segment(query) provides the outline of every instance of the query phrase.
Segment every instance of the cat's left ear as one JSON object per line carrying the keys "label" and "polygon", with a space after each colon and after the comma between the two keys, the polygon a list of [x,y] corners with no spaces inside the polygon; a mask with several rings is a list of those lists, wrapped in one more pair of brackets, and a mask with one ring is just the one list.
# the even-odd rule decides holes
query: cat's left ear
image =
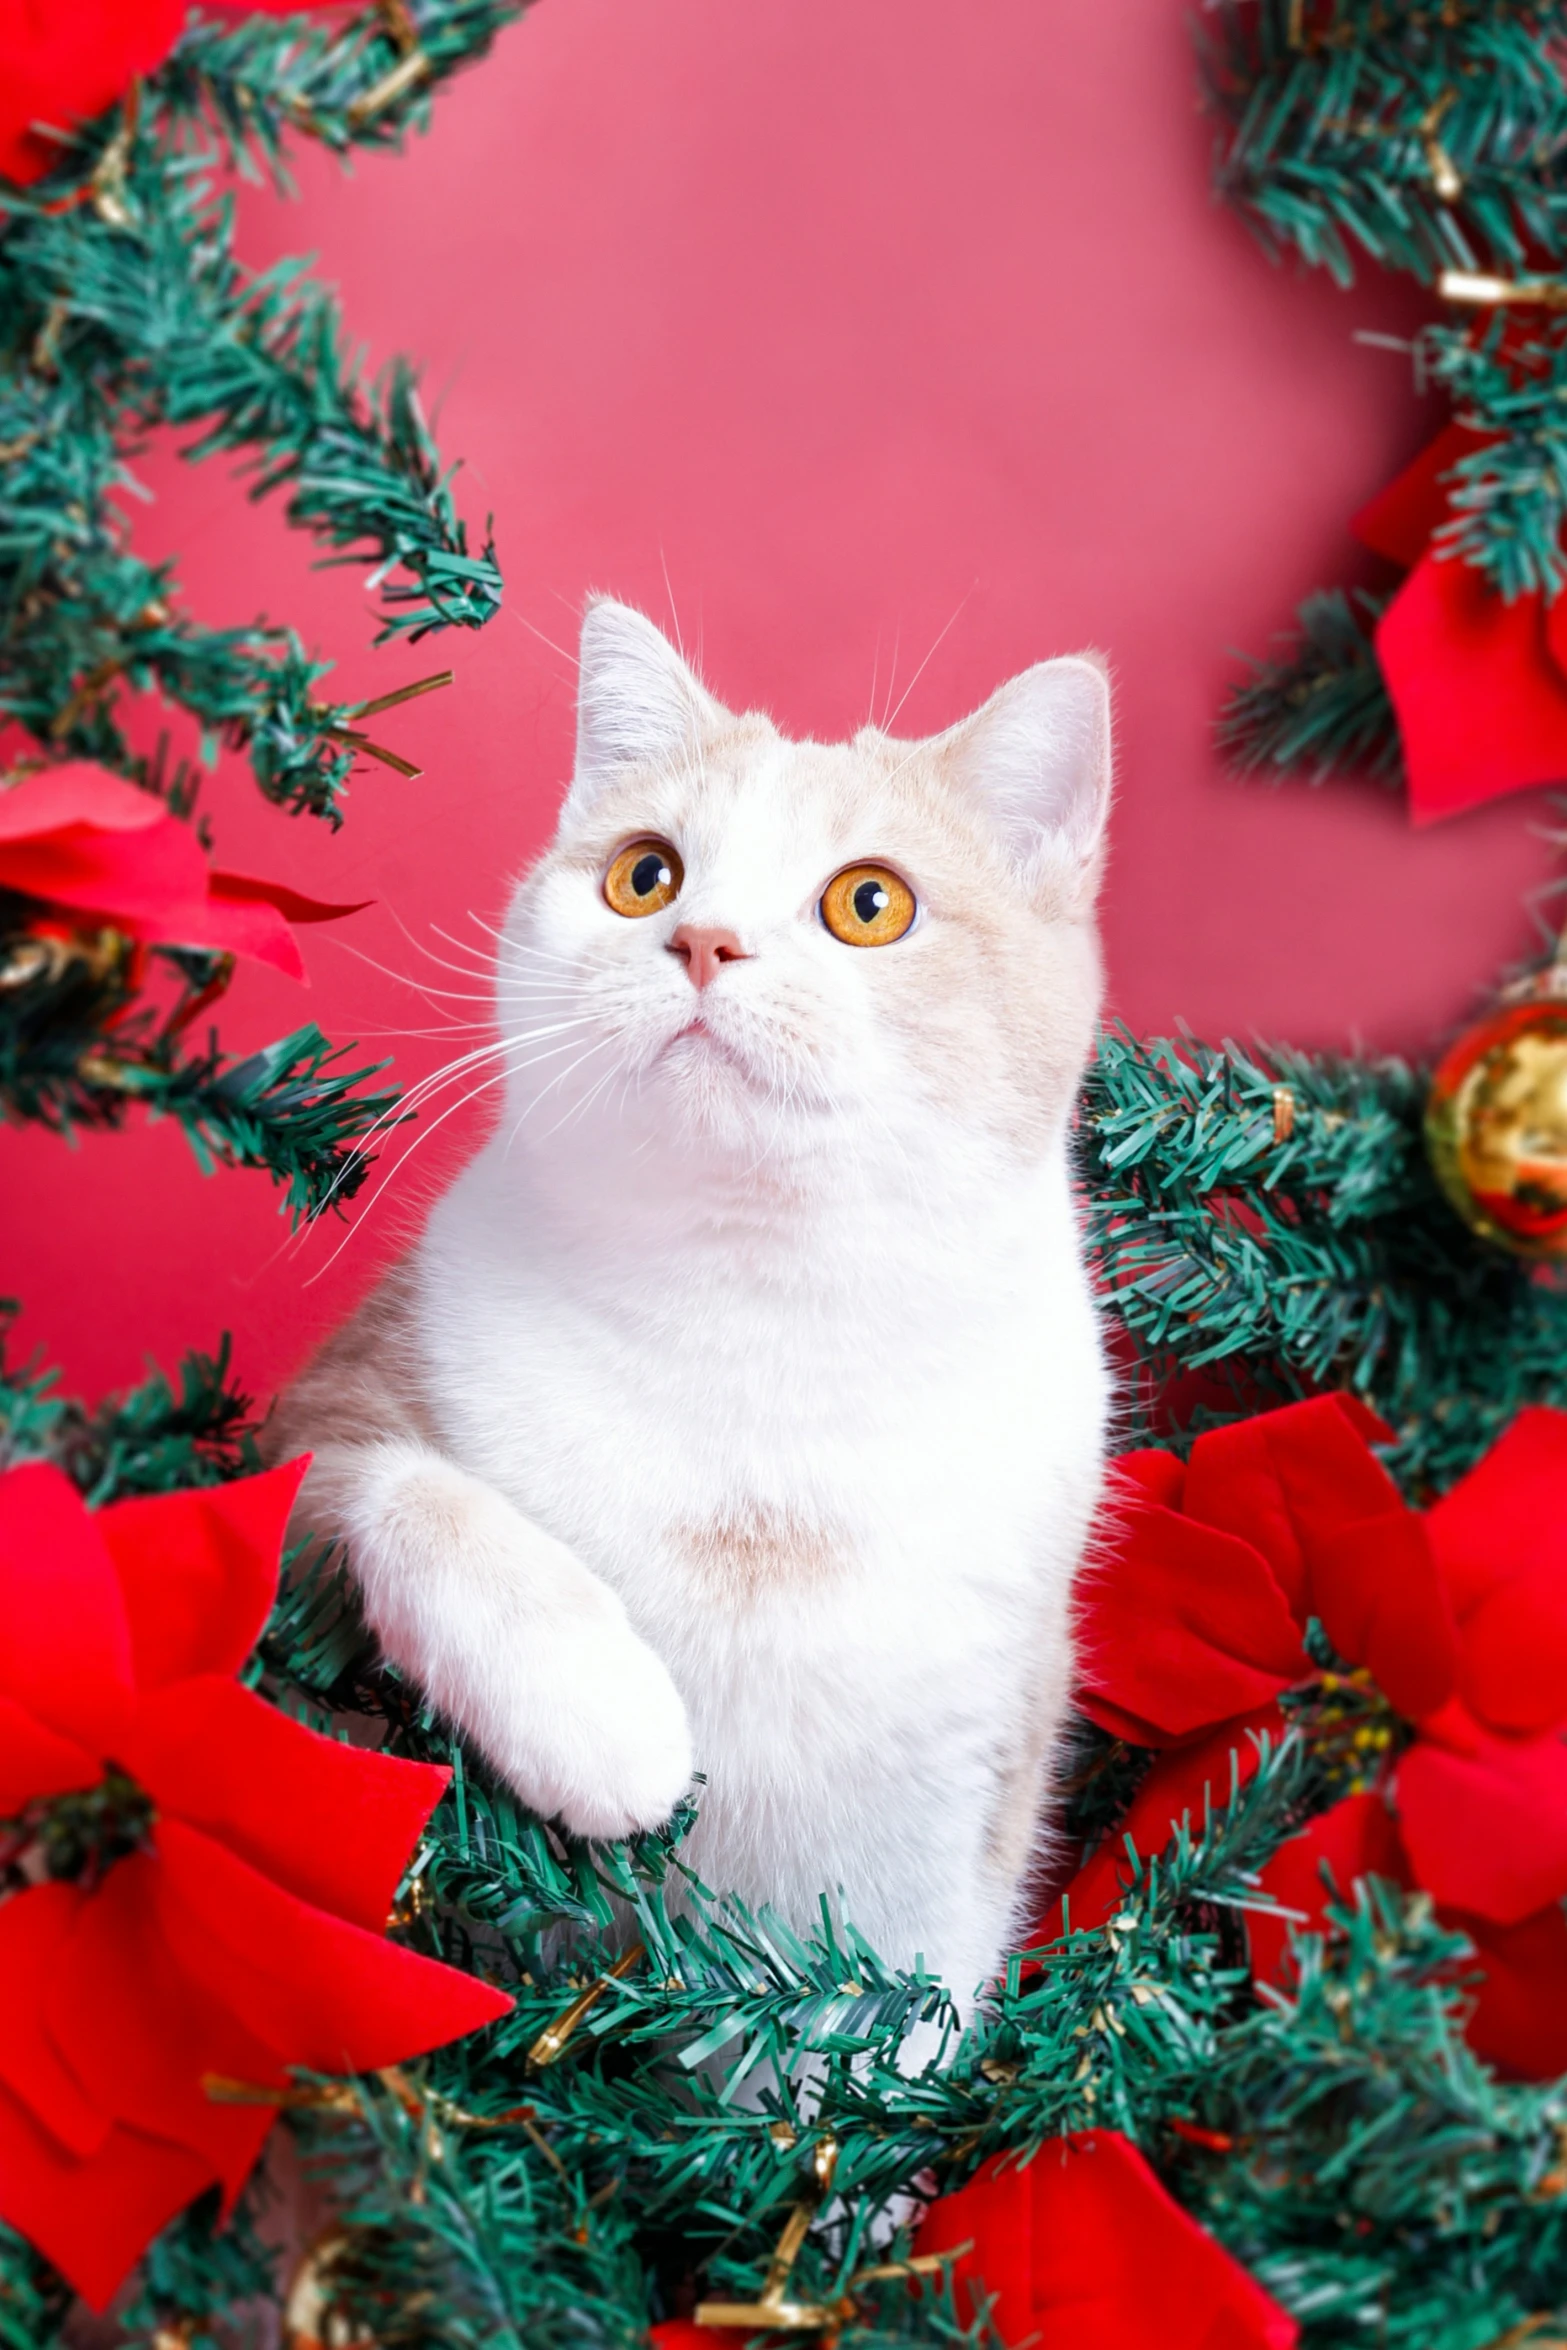
{"label": "cat's left ear", "polygon": [[1106,666],[1096,655],[1086,654],[1043,661],[1004,684],[978,712],[943,738],[943,749],[969,789],[986,803],[1008,851],[1027,876],[1064,862],[1086,873],[1095,866],[1109,811],[1112,775],[1110,686]]}

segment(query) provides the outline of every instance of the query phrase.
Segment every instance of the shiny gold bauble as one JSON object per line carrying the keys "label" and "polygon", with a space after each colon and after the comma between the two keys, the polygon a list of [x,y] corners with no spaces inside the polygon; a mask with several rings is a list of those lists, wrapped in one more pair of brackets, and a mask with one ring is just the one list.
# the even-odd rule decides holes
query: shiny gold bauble
{"label": "shiny gold bauble", "polygon": [[1436,1174],[1455,1209],[1474,1232],[1525,1258],[1567,1258],[1567,965],[1556,964],[1458,1039],[1434,1072],[1425,1115],[1426,1142]]}

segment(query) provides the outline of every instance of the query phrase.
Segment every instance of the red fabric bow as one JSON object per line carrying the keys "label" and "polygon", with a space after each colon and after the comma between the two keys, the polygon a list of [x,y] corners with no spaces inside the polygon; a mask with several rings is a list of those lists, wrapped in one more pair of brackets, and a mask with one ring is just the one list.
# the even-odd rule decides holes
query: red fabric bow
{"label": "red fabric bow", "polygon": [[918,2232],[917,2253],[949,2252],[971,2243],[953,2264],[960,2315],[969,2320],[992,2295],[991,2323],[1005,2345],[1037,2341],[1041,2350],[1290,2350],[1299,2335],[1296,2323],[1215,2240],[1170,2197],[1138,2150],[1120,2133],[1104,2129],[1044,2147],[1024,2166],[987,2165],[968,2186],[933,2203]]}
{"label": "red fabric bow", "polygon": [[[1448,1903],[1440,1908],[1441,1921],[1473,1942],[1481,1971],[1466,2035],[1475,2052],[1514,2076],[1551,2079],[1567,2070],[1567,1910],[1554,1901],[1511,1927]],[[1322,1929],[1330,1896],[1346,1900],[1357,1878],[1376,1875],[1409,1889],[1417,1882],[1398,1826],[1382,1792],[1367,1792],[1344,1799],[1284,1845],[1261,1874],[1262,1888],[1295,1915],[1297,1928]],[[1248,1920],[1253,1966],[1258,1978],[1283,1983],[1290,1973],[1285,1920],[1254,1911]]]}
{"label": "red fabric bow", "polygon": [[[965,2188],[937,2200],[925,2213],[914,2245],[917,2256],[951,2253],[959,2316],[968,2324],[989,2301],[991,2327],[1005,2345],[1038,2344],[1038,2350],[1294,2350],[1298,2325],[1211,2236],[1171,2198],[1139,2151],[1121,2133],[1104,2129],[1046,2145],[1025,2165],[990,2162]],[[718,2331],[683,2318],[651,2329],[656,2350],[712,2350]]]}
{"label": "red fabric bow", "polygon": [[1478,569],[1436,546],[1434,536],[1452,518],[1451,485],[1442,479],[1462,457],[1486,445],[1489,437],[1453,423],[1350,525],[1364,544],[1410,569],[1376,629],[1376,651],[1402,734],[1412,819],[1423,825],[1508,792],[1567,778],[1567,597],[1549,602],[1538,592],[1505,600]]}
{"label": "red fabric bow", "polygon": [[[281,2088],[290,2065],[337,2072],[389,2065],[499,2018],[511,2003],[490,1985],[384,1940],[387,1911],[411,1847],[447,1781],[447,1771],[351,1748],[299,1726],[236,1681],[271,1606],[284,1527],[305,1463],[220,1488],[121,1503],[92,1515],[59,1469],[34,1463],[0,1475],[0,1820],[48,1798],[104,1785],[106,1763],[131,1779],[152,1808],[138,1846],[92,1881],[43,1880],[0,1901],[0,2214],[39,2247],[93,2306],[102,2308],[151,2237],[191,2198],[216,2182],[231,2205],[275,2117],[275,2107],[213,2101],[206,2076]],[[30,1837],[26,1821],[10,1832],[13,1852]]]}
{"label": "red fabric bow", "polygon": [[[1316,1920],[1322,1913],[1321,1861],[1329,1861],[1341,1891],[1368,1871],[1423,1886],[1480,1947],[1488,1972],[1470,2037],[1512,2071],[1555,2071],[1567,1991],[1567,1678],[1567,1413],[1528,1409],[1476,1468],[1425,1514],[1407,1509],[1367,1441],[1387,1432],[1357,1403],[1332,1396],[1201,1436],[1185,1466],[1162,1452],[1135,1453],[1121,1462],[1118,1547],[1085,1589],[1081,1705],[1103,1728],[1162,1751],[1122,1825],[1067,1888],[1072,1926],[1100,1924],[1120,1899],[1126,1836],[1143,1857],[1159,1852],[1185,1813],[1197,1818],[1256,1768],[1254,1731],[1279,1729],[1278,1695],[1312,1675],[1299,1636],[1314,1615],[1346,1662],[1363,1669],[1418,1733],[1379,1791],[1338,1807],[1280,1853],[1263,1885]],[[1258,1918],[1253,1936],[1260,1972],[1275,1971],[1283,1930]]]}
{"label": "red fabric bow", "polygon": [[[25,185],[57,165],[64,150],[45,130],[69,133],[123,96],[135,77],[156,69],[172,50],[185,22],[187,0],[0,0],[0,175]],[[244,0],[250,13],[296,13],[296,0]]]}
{"label": "red fabric bow", "polygon": [[1121,1523],[1110,1564],[1085,1585],[1081,1704],[1094,1720],[1140,1744],[1167,1748],[1236,1716],[1267,1708],[1283,1689],[1312,1676],[1301,1633],[1314,1615],[1340,1654],[1369,1670],[1391,1702],[1413,1719],[1437,1710],[1452,1693],[1457,1657],[1453,1620],[1420,1517],[1408,1510],[1368,1442],[1390,1433],[1355,1399],[1336,1394],[1259,1416],[1200,1436],[1186,1465],[1162,1451],[1133,1452],[1118,1462]]}
{"label": "red fabric bow", "polygon": [[331,921],[363,909],[361,905],[324,904],[278,884],[210,869],[191,827],[170,813],[155,796],[89,763],[77,762],[39,771],[0,791],[0,887],[25,894],[74,917],[94,918],[132,939],[233,952],[270,964],[294,979],[304,980],[304,964],[289,924]]}
{"label": "red fabric bow", "polygon": [[39,125],[65,133],[102,112],[124,94],[134,77],[158,66],[174,46],[185,17],[185,0],[0,0],[0,175],[25,184],[41,176],[62,159],[61,143],[42,134]]}

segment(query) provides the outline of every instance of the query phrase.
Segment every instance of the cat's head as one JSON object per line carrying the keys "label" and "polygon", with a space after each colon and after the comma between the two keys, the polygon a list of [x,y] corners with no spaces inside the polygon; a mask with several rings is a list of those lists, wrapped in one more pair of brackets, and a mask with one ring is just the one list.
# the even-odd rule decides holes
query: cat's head
{"label": "cat's head", "polygon": [[576,764],[553,844],[518,889],[502,950],[501,1021],[518,1040],[511,1101],[527,1145],[570,1128],[605,1147],[611,1128],[642,1150],[652,1138],[758,1160],[845,1149],[919,1151],[939,1134],[1022,1160],[1036,1159],[1058,1136],[1093,1039],[1101,986],[1093,909],[1110,794],[1110,698],[1104,666],[1091,655],[1044,661],[1000,687],[973,717],[927,741],[899,741],[869,726],[844,745],[790,742],[763,716],[725,710],[649,620],[621,604],[593,602],[582,625]]}

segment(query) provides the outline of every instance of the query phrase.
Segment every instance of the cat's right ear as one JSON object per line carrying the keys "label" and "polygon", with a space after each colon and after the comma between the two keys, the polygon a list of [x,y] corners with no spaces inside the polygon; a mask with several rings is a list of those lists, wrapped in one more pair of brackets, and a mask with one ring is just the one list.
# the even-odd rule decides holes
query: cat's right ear
{"label": "cat's right ear", "polygon": [[1107,665],[1093,654],[1043,661],[1004,684],[979,711],[940,740],[948,760],[988,810],[1005,849],[1024,876],[1035,881],[1050,873],[1095,884],[1111,794],[1111,700]]}
{"label": "cat's right ear", "polygon": [[672,645],[645,615],[609,598],[591,601],[583,621],[579,650],[578,716],[575,770],[562,815],[584,815],[605,785],[631,766],[664,765],[689,757],[722,712]]}

